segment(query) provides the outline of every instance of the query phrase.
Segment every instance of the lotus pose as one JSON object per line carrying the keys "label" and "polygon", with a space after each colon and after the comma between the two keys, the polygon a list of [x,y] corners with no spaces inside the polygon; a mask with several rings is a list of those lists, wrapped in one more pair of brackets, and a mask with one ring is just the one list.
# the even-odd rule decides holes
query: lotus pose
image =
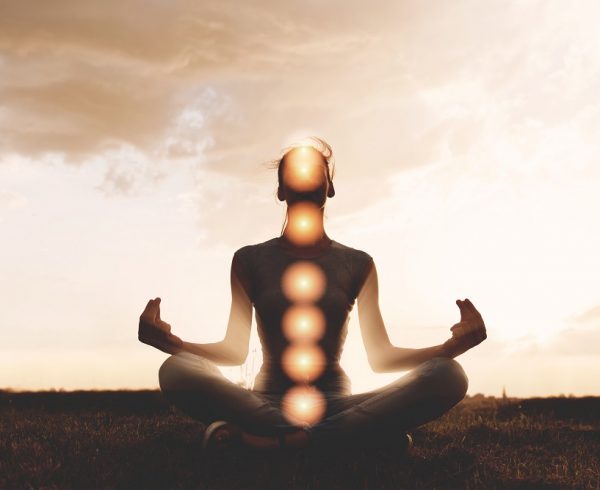
{"label": "lotus pose", "polygon": [[[312,139],[315,144],[291,147],[276,161],[278,176],[277,198],[287,203],[286,220],[281,235],[263,242],[241,247],[233,255],[231,270],[232,303],[226,333],[223,341],[202,344],[186,342],[172,333],[171,326],[160,317],[160,298],[151,299],[140,317],[138,340],[171,354],[159,368],[159,385],[164,396],[186,414],[207,424],[203,444],[205,448],[219,448],[240,445],[258,450],[289,448],[324,448],[357,445],[408,447],[412,443],[407,431],[441,416],[464,398],[468,384],[467,376],[454,358],[486,339],[486,329],[481,316],[469,299],[455,300],[460,312],[460,321],[451,327],[450,339],[428,348],[407,348],[391,345],[379,308],[377,268],[370,254],[332,240],[325,232],[323,218],[326,199],[334,197],[331,147],[321,139]],[[363,342],[371,368],[376,372],[409,371],[392,383],[369,392],[350,394],[350,382],[339,361],[347,331],[349,315],[356,301]],[[225,379],[216,365],[242,365],[248,356],[253,307],[263,354],[263,363],[251,389]]]}

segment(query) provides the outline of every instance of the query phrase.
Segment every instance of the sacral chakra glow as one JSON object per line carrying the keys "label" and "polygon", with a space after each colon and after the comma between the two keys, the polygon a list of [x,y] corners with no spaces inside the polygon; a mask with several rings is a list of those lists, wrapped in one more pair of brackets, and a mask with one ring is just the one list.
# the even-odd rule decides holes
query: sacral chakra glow
{"label": "sacral chakra glow", "polygon": [[322,154],[312,147],[303,146],[292,150],[285,156],[283,178],[287,185],[296,191],[303,192],[314,190],[325,182],[325,175],[326,169]]}
{"label": "sacral chakra glow", "polygon": [[287,309],[282,318],[282,329],[286,338],[292,342],[301,343],[307,343],[316,342],[324,336],[326,320],[321,309],[312,305],[293,305]]}
{"label": "sacral chakra glow", "polygon": [[326,285],[326,278],[324,273],[319,266],[309,261],[298,261],[287,267],[282,276],[281,284],[284,295],[291,301],[295,303],[311,303],[316,301],[322,297],[325,291]]}
{"label": "sacral chakra glow", "polygon": [[292,344],[287,347],[282,356],[282,369],[291,379],[297,382],[309,383],[315,380],[324,371],[326,360],[322,349],[318,345]]}
{"label": "sacral chakra glow", "polygon": [[326,402],[325,398],[319,390],[312,386],[296,386],[287,391],[282,399],[282,410],[285,417],[293,424],[301,426],[310,426],[315,424],[323,418],[326,408]]}
{"label": "sacral chakra glow", "polygon": [[292,242],[301,246],[311,245],[317,243],[324,233],[323,221],[317,204],[309,201],[299,201],[288,206],[288,223],[286,227],[286,237]]}

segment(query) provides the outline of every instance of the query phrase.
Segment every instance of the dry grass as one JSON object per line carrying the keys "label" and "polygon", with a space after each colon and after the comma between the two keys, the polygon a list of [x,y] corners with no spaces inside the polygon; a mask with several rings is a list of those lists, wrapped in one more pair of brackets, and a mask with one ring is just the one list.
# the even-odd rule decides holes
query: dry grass
{"label": "dry grass", "polygon": [[416,446],[413,456],[405,458],[391,450],[347,449],[337,454],[251,454],[240,452],[206,458],[201,455],[200,441],[204,426],[168,406],[157,391],[136,392],[90,392],[0,393],[0,488],[109,488],[306,489],[493,488],[600,488],[600,398],[561,398],[510,400],[478,397],[468,398],[441,419],[413,432]]}

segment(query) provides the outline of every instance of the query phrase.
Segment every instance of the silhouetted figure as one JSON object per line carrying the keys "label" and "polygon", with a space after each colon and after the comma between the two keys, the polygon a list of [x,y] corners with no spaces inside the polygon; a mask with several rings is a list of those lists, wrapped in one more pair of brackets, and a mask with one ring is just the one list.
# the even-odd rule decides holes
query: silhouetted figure
{"label": "silhouetted figure", "polygon": [[[442,344],[418,349],[396,347],[390,343],[379,308],[377,271],[373,259],[368,253],[342,244],[328,237],[322,224],[325,201],[335,195],[330,167],[331,149],[323,140],[314,139],[320,147],[302,146],[289,149],[278,162],[278,199],[287,202],[287,219],[281,236],[256,244],[242,247],[234,253],[231,268],[232,303],[227,331],[223,341],[205,344],[189,343],[172,334],[170,325],[160,318],[160,298],[150,300],[140,318],[139,339],[171,355],[159,369],[159,381],[162,393],[185,413],[209,425],[204,444],[223,444],[237,440],[255,448],[347,446],[353,444],[408,444],[406,431],[439,417],[463,399],[469,383],[462,367],[452,359],[486,339],[485,326],[480,314],[468,299],[456,301],[461,313],[461,320],[451,328],[452,337]],[[339,364],[350,313],[357,299],[361,333],[371,367],[376,372],[410,371],[397,380],[383,387],[364,393],[350,395],[350,381]],[[247,358],[253,307],[263,352],[263,364],[251,390],[226,380],[215,365],[241,365]]]}

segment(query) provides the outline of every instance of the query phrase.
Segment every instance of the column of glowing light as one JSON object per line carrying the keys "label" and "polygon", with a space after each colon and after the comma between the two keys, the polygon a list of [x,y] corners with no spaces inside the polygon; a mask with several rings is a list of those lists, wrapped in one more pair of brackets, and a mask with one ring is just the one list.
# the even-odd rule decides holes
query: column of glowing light
{"label": "column of glowing light", "polygon": [[[325,274],[317,264],[306,260],[293,262],[283,273],[281,282],[282,290],[291,303],[283,316],[281,325],[284,334],[290,343],[284,352],[282,358],[282,367],[288,376],[297,383],[283,397],[282,409],[286,417],[293,423],[300,425],[313,425],[321,419],[325,411],[325,400],[319,390],[311,383],[321,375],[325,367],[325,356],[322,350],[316,343],[325,334],[325,316],[316,303],[323,295],[327,286]],[[284,180],[288,186],[298,193],[313,191],[324,183],[324,171],[322,155],[312,147],[300,147],[289,152],[284,163]],[[322,219],[317,205],[307,200],[300,200],[288,207],[288,223],[285,234],[288,240],[300,246],[316,243],[323,232]]]}

